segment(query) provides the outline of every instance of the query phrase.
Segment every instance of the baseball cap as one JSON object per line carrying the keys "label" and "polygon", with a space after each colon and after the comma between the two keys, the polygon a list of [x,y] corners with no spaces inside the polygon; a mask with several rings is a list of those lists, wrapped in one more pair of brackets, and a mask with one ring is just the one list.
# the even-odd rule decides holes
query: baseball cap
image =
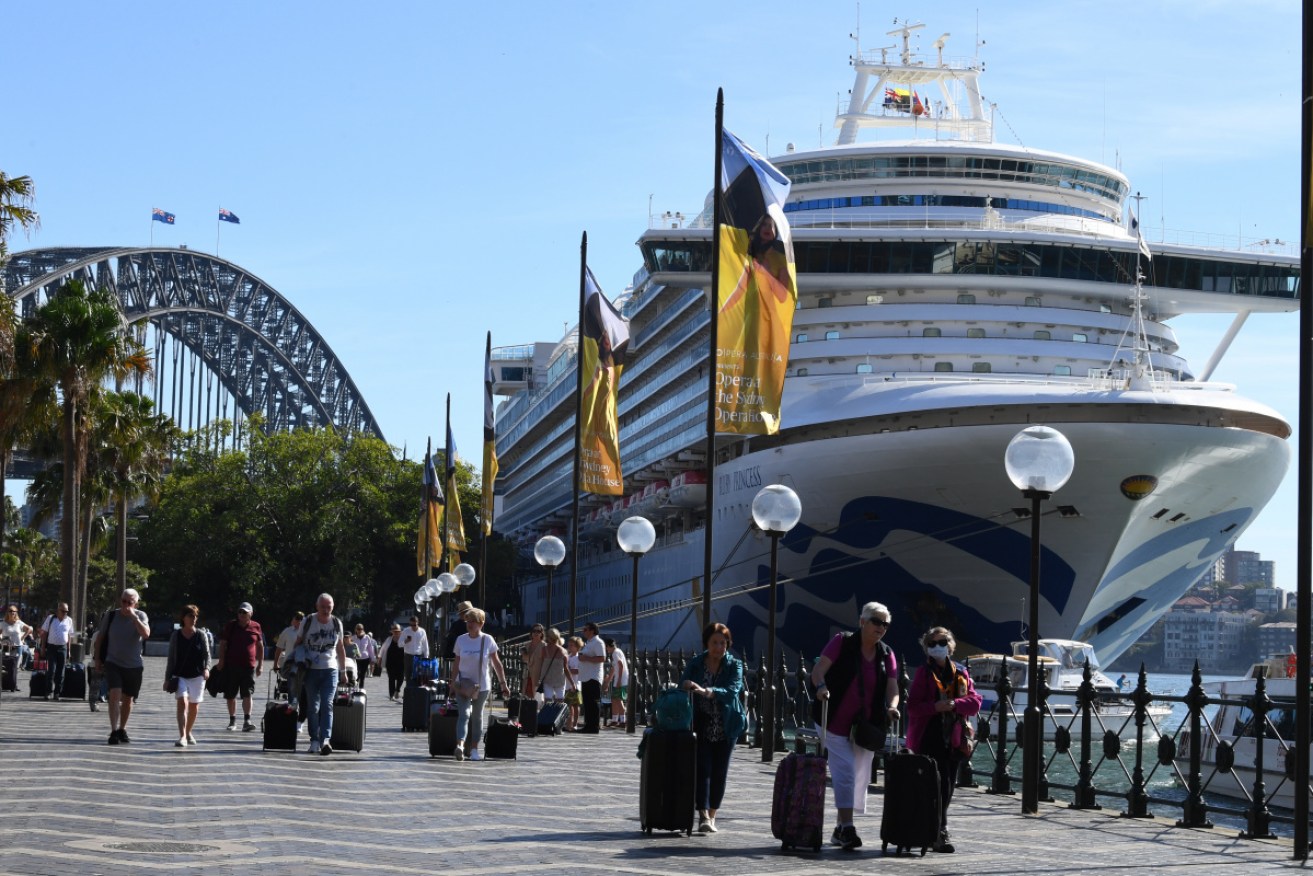
{"label": "baseball cap", "polygon": [[249,614],[253,614],[253,609],[252,605],[248,602],[243,602],[237,607],[237,611],[242,612]]}

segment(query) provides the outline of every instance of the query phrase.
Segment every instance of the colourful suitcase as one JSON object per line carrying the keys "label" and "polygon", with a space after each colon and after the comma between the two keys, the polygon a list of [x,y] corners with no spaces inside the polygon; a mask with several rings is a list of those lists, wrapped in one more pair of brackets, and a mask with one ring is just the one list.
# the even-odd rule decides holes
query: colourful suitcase
{"label": "colourful suitcase", "polygon": [[806,847],[818,852],[822,847],[827,773],[827,759],[822,755],[790,753],[780,763],[775,776],[771,817],[772,832],[785,849]]}

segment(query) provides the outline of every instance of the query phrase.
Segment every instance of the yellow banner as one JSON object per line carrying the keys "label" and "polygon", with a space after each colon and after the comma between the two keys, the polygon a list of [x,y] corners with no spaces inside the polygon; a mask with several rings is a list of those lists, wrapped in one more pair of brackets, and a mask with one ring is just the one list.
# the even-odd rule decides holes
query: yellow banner
{"label": "yellow banner", "polygon": [[447,485],[446,524],[446,545],[449,550],[463,552],[467,550],[466,542],[463,527],[463,520],[458,497],[456,480],[454,476],[449,477]]}
{"label": "yellow banner", "polygon": [[617,405],[618,391],[629,339],[628,325],[601,292],[590,271],[586,269],[584,308],[580,324],[580,367],[583,381],[580,405],[580,490],[593,494],[623,496],[624,486],[620,463],[619,432]]}
{"label": "yellow banner", "polygon": [[751,232],[725,223],[719,226],[718,318],[716,352],[715,429],[719,433],[774,435],[779,429],[780,404],[787,365],[793,317],[797,299],[796,272],[790,249],[778,237],[776,219],[769,214],[762,215]]}

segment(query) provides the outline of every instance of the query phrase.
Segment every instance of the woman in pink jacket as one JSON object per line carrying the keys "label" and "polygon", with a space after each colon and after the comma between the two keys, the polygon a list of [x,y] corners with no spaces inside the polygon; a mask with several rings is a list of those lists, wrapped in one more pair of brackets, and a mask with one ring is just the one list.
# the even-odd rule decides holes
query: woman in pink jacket
{"label": "woman in pink jacket", "polygon": [[965,756],[963,749],[967,741],[969,721],[981,710],[982,700],[965,668],[950,659],[956,644],[952,633],[944,627],[934,627],[922,636],[921,643],[928,659],[917,671],[908,692],[908,724],[906,740],[910,751],[934,758],[938,767],[941,805],[939,838],[934,848],[936,852],[950,853],[954,851],[947,829],[947,810],[952,797],[958,767]]}

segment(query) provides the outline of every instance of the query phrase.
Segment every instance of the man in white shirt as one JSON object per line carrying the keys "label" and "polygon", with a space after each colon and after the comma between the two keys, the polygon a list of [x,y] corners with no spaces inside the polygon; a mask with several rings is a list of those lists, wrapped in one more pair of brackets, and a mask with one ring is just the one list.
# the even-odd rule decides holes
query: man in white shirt
{"label": "man in white shirt", "polygon": [[68,648],[73,630],[73,623],[67,603],[60,603],[54,614],[47,618],[43,624],[39,635],[42,642],[43,657],[48,661],[51,683],[51,693],[56,701],[61,697],[68,652]]}
{"label": "man in white shirt", "polygon": [[579,678],[583,695],[584,733],[600,733],[599,707],[606,654],[604,644],[599,635],[599,629],[595,623],[590,622],[584,625],[582,632],[585,643],[579,654]]}
{"label": "man in white shirt", "polygon": [[415,658],[429,658],[429,645],[426,631],[420,627],[420,619],[413,615],[409,619],[409,626],[403,630],[400,639],[405,657],[405,677],[407,686],[413,677]]}
{"label": "man in white shirt", "polygon": [[629,672],[626,658],[622,650],[616,646],[613,638],[604,639],[606,653],[611,661],[611,671],[606,683],[606,688],[610,691],[612,707],[611,725],[622,729],[626,729],[626,719],[625,704],[629,682]]}

